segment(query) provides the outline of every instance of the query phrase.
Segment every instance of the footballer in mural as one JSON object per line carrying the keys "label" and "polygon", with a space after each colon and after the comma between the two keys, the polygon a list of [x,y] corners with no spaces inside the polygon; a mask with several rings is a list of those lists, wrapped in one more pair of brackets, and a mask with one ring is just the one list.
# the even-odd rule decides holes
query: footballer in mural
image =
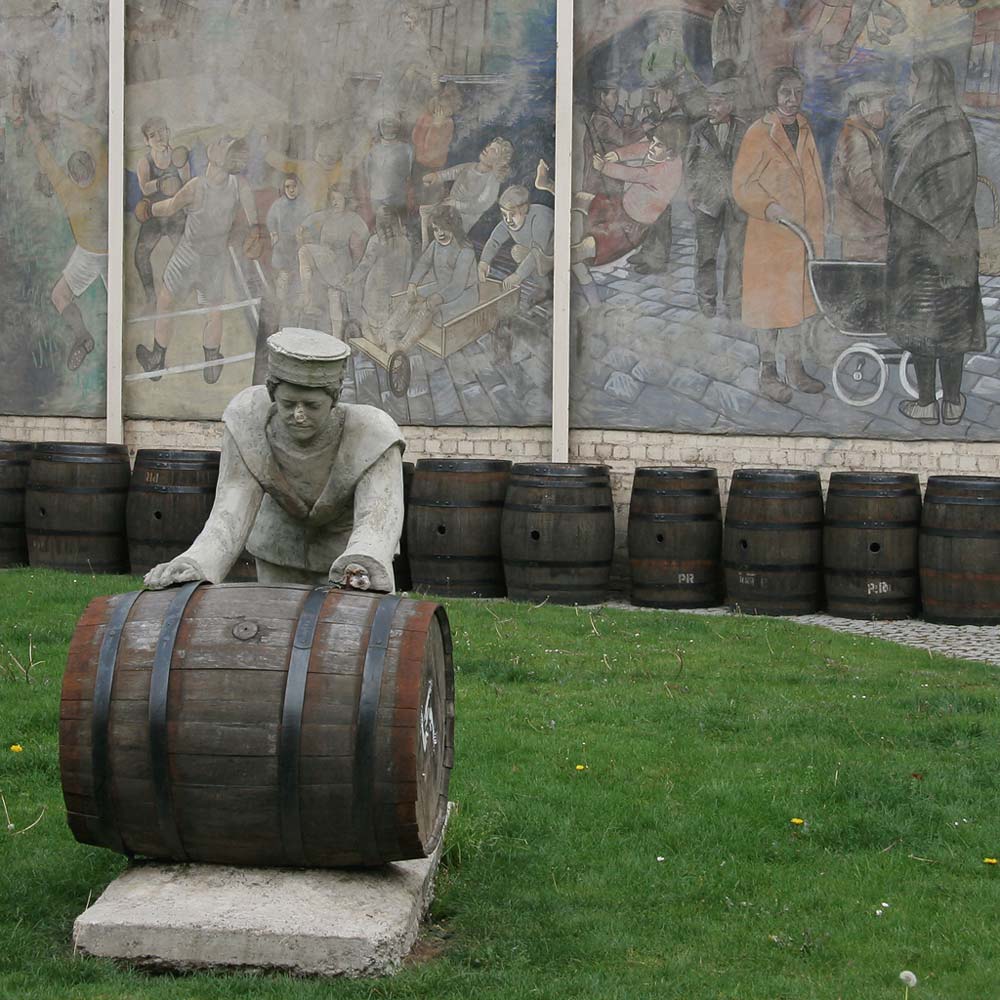
{"label": "footballer in mural", "polygon": [[3,250],[0,289],[4,334],[0,341],[0,409],[5,413],[96,417],[103,415],[105,399],[108,135],[107,0],[5,0],[0,18],[0,244]]}
{"label": "footballer in mural", "polygon": [[320,329],[351,342],[352,358],[344,398],[385,408],[402,424],[541,425],[550,421],[553,224],[552,195],[534,188],[537,162],[551,159],[554,140],[554,0],[130,0],[128,10],[126,117],[130,212],[126,232],[126,408],[130,416],[217,418],[236,391],[262,378],[265,338],[285,325]]}
{"label": "footballer in mural", "polygon": [[1000,169],[1000,9],[983,2],[938,3],[934,0],[692,0],[677,4],[584,0],[578,7],[575,77],[573,287],[575,337],[572,420],[575,426],[836,436],[995,439],[1000,428],[1000,209],[995,188]]}

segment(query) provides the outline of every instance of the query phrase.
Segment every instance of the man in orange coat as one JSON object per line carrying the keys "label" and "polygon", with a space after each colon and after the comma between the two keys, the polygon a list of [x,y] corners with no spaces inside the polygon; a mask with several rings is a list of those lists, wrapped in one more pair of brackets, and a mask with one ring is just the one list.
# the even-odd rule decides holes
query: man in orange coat
{"label": "man in orange coat", "polygon": [[[804,92],[804,78],[792,67],[779,67],[767,81],[772,108],[748,129],[733,168],[733,190],[735,201],[748,215],[744,253],[742,321],[757,332],[761,393],[778,402],[787,403],[793,398],[790,386],[807,393],[823,392],[823,383],[804,372],[801,354],[802,337],[797,328],[818,311],[809,284],[805,246],[798,236],[779,222],[784,219],[796,224],[808,233],[817,256],[824,254],[825,191],[819,155],[809,123],[800,111]],[[779,333],[783,332],[786,384],[778,375],[776,355]]]}

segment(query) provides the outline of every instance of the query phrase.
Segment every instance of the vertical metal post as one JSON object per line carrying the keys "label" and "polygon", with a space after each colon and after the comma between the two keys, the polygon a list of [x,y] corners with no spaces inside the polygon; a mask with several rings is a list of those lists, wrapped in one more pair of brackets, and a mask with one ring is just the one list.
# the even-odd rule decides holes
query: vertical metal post
{"label": "vertical metal post", "polygon": [[570,301],[570,259],[572,191],[573,70],[574,32],[574,0],[557,0],[556,53],[556,137],[554,176],[556,181],[553,291],[552,378],[552,434],[551,457],[553,462],[568,462],[569,448]]}
{"label": "vertical metal post", "polygon": [[123,390],[123,363],[124,203],[124,140],[125,52],[125,0],[109,0],[109,87],[108,156],[108,273],[107,286],[106,439],[108,443],[124,443]]}

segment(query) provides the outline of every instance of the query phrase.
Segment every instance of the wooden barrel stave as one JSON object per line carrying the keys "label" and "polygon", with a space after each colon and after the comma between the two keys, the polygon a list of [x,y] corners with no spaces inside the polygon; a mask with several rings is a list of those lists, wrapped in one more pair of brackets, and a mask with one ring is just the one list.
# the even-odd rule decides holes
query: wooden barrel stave
{"label": "wooden barrel stave", "polygon": [[[179,630],[171,669],[167,730],[173,813],[183,846],[190,857],[217,863],[290,864],[282,842],[277,763],[287,671],[285,665],[306,588],[255,588],[269,617],[251,616],[258,632],[247,641],[235,639],[232,630],[247,623],[246,586],[203,588],[192,599]],[[375,728],[375,774],[371,825],[381,861],[418,857],[439,838],[446,802],[454,714],[446,619],[436,605],[402,602],[393,616]],[[353,839],[355,780],[352,770],[357,701],[377,597],[341,592],[327,599],[318,620],[305,688],[299,749],[299,810],[308,864],[325,867],[363,863],[362,852]],[[118,828],[128,850],[155,857],[171,856],[159,832],[149,745],[148,704],[151,658],[172,593],[144,594],[122,632],[108,729],[114,752],[110,792]],[[110,846],[106,832],[97,826],[90,739],[92,704],[79,696],[91,693],[109,606],[96,601],[87,611],[74,637],[61,712],[61,762],[71,827],[80,840]],[[433,693],[444,753],[427,758],[419,755],[420,695],[427,686],[427,670],[446,677]],[[442,787],[434,803],[416,797],[415,769],[428,759],[441,764],[434,778]]]}
{"label": "wooden barrel stave", "polygon": [[409,517],[410,496],[415,468],[415,464],[411,462],[402,462],[404,507],[404,523],[399,544],[399,551],[394,558],[393,565],[396,592],[408,591],[412,589],[413,583],[409,557],[409,550],[407,536]]}
{"label": "wooden barrel stave", "polygon": [[964,625],[1000,625],[1000,477],[931,476],[928,480],[924,501],[919,547],[920,576],[925,619],[934,623]]}
{"label": "wooden barrel stave", "polygon": [[413,584],[416,590],[468,597],[503,597],[506,591],[501,551],[501,520],[511,463],[507,461],[478,459],[425,460],[416,463],[408,509],[407,540]]}
{"label": "wooden barrel stave", "polygon": [[722,525],[717,472],[713,469],[679,468],[636,468],[629,508],[628,535],[632,603],[641,606],[672,608],[710,607],[718,604],[722,597],[721,545]]}
{"label": "wooden barrel stave", "polygon": [[124,446],[68,443],[36,444],[32,457],[25,494],[25,517],[30,565],[78,572],[119,573],[128,572],[128,561],[125,517],[130,471],[127,451]]}
{"label": "wooden barrel stave", "polygon": [[28,564],[28,551],[25,524],[25,491],[33,445],[29,443],[0,441],[0,568]]}
{"label": "wooden barrel stave", "polygon": [[614,541],[614,515],[608,467],[554,463],[549,465],[521,464],[513,466],[502,518],[502,554],[510,598],[522,601],[548,601],[558,604],[593,604],[605,599],[609,588]]}
{"label": "wooden barrel stave", "polygon": [[885,620],[913,617],[919,609],[918,547],[921,504],[919,477],[914,474],[898,473],[834,473],[831,477],[826,503],[824,533],[824,576],[829,614],[854,619]]}
{"label": "wooden barrel stave", "polygon": [[769,470],[746,469],[734,471],[723,533],[723,560],[727,599],[729,606],[746,614],[795,615],[814,613],[822,606],[822,552],[823,502],[818,473],[802,470]]}

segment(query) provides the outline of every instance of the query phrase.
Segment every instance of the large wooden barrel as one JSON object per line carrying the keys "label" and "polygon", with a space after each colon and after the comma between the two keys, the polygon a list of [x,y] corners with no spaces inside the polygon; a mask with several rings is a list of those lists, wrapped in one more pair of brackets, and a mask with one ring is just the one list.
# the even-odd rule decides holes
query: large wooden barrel
{"label": "large wooden barrel", "polygon": [[399,551],[394,558],[393,565],[396,592],[409,591],[412,587],[412,580],[407,539],[407,528],[409,517],[409,501],[415,466],[413,462],[402,462],[402,469],[404,505],[404,523],[399,544]]}
{"label": "large wooden barrel", "polygon": [[827,608],[830,614],[851,619],[887,620],[913,617],[919,609],[918,553],[921,500],[919,476],[909,473],[836,472],[831,475],[826,501],[823,548]]}
{"label": "large wooden barrel", "polygon": [[742,469],[734,472],[727,507],[723,543],[724,573],[728,606],[747,614],[786,615],[810,614],[820,609],[822,602],[822,555],[823,501],[819,476],[817,472],[797,470]]}
{"label": "large wooden barrel", "polygon": [[33,445],[25,442],[0,441],[0,568],[28,564],[28,555],[25,524],[25,490]]}
{"label": "large wooden barrel", "polygon": [[25,516],[30,565],[86,573],[127,573],[129,568],[126,529],[126,507],[130,476],[130,466],[126,447],[114,444],[40,443],[35,446],[29,468],[25,497]]}
{"label": "large wooden barrel", "polygon": [[722,598],[721,542],[722,524],[717,472],[713,468],[636,468],[630,503],[628,525],[628,546],[631,575],[631,600],[635,605],[668,608],[710,607],[719,604]]}
{"label": "large wooden barrel", "polygon": [[506,591],[501,554],[501,520],[511,465],[510,461],[469,459],[425,460],[417,461],[408,507],[407,538],[413,586],[418,590],[455,596],[476,597],[503,597]]}
{"label": "large wooden barrel", "polygon": [[376,864],[430,855],[440,841],[447,809],[448,780],[453,756],[453,675],[450,632],[445,611],[437,604],[326,588],[190,584],[175,589],[98,598],[87,607],[73,635],[63,684],[60,718],[60,765],[69,825],[79,841],[152,858],[272,866],[329,867]]}
{"label": "large wooden barrel", "polygon": [[508,593],[512,600],[564,604],[591,604],[605,600],[609,586],[614,545],[614,516],[609,470],[605,465],[549,464],[515,464],[512,469],[502,517],[501,546]]}
{"label": "large wooden barrel", "polygon": [[924,618],[932,622],[962,625],[1000,625],[1000,477],[931,476],[928,480],[924,501],[919,547],[920,575]]}
{"label": "large wooden barrel", "polygon": [[220,452],[207,450],[162,450],[142,449],[136,453],[127,502],[127,531],[131,572],[142,575],[154,566],[168,561],[187,549],[203,528],[213,506],[219,470]]}

